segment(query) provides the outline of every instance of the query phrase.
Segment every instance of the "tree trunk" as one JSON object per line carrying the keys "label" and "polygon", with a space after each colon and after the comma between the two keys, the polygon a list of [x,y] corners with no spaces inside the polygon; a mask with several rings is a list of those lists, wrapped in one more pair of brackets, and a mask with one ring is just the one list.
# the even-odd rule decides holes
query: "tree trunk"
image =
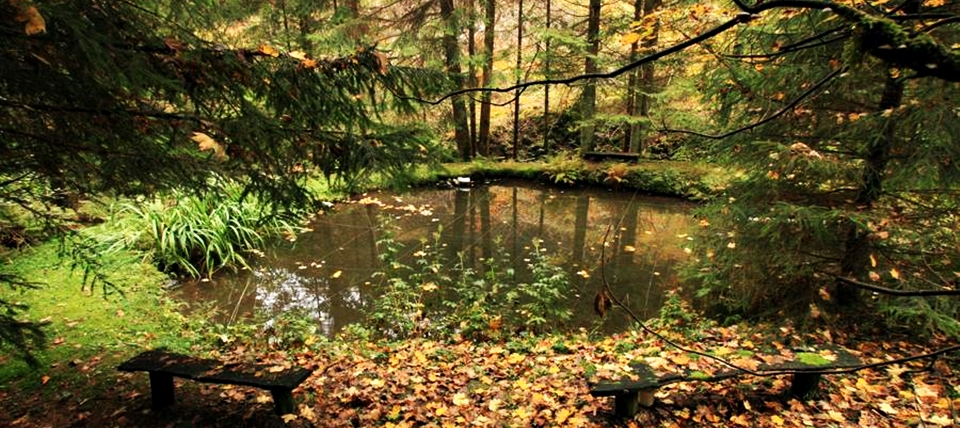
{"label": "tree trunk", "polygon": [[[637,103],[637,81],[641,71],[638,69],[629,73],[626,91],[625,104],[625,113],[631,116],[635,115],[635,106]],[[643,17],[643,8],[644,0],[635,0],[634,7],[633,22],[641,22]],[[628,126],[624,136],[622,151],[628,152],[634,131],[633,126]],[[639,39],[630,44],[629,62],[633,62],[637,60],[639,49]],[[642,30],[642,27],[633,29],[636,31]]]}
{"label": "tree trunk", "polygon": [[350,21],[347,25],[347,35],[358,43],[363,43],[362,40],[369,32],[369,28],[366,23],[361,20],[360,15],[360,5],[359,0],[345,0],[345,6],[349,13]]}
{"label": "tree trunk", "polygon": [[[869,209],[879,198],[882,192],[883,179],[891,147],[896,143],[896,118],[892,116],[887,118],[883,128],[875,138],[867,142],[858,193],[855,202],[857,209]],[[863,278],[869,272],[871,247],[869,232],[853,221],[847,220],[847,233],[843,257],[841,261],[841,270],[844,277]],[[883,91],[878,107],[879,112],[897,109],[902,103],[904,92],[904,84],[895,74],[895,70],[891,68],[888,72]],[[836,303],[842,306],[856,305],[860,302],[861,294],[859,288],[838,284],[834,293]],[[906,13],[917,13],[920,8],[920,0],[908,0],[901,9]]]}
{"label": "tree trunk", "polygon": [[[629,115],[649,119],[650,93],[655,91],[655,64],[651,62],[641,66],[631,77],[630,92]],[[650,33],[633,45],[639,48],[632,52],[631,61],[635,61],[639,54],[649,54],[655,47],[659,39],[660,19],[649,17],[662,5],[662,0],[637,0],[636,7],[640,9],[634,13],[639,13],[644,26],[651,25]],[[644,124],[635,122],[630,124],[626,139],[627,144],[626,151],[640,153],[646,150],[641,144],[645,136],[643,130]]]}
{"label": "tree trunk", "polygon": [[[550,106],[550,84],[544,85],[544,104],[542,124],[543,140],[543,145],[544,153],[549,155],[551,147],[550,142],[550,129],[551,129],[549,116]],[[551,41],[549,34],[545,41],[545,49],[544,76],[547,80],[551,78],[551,53],[550,49]],[[546,0],[546,20],[545,24],[548,34],[552,24],[551,7],[551,0]]]}
{"label": "tree trunk", "polygon": [[[481,86],[488,87],[492,80],[494,51],[495,29],[494,29],[496,18],[495,10],[496,8],[496,0],[486,0],[485,5],[484,46],[484,61],[482,75]],[[480,154],[484,156],[490,156],[490,134],[491,92],[483,92],[481,96],[481,102],[479,124],[479,134],[478,142]]]}
{"label": "tree trunk", "polygon": [[[890,116],[879,134],[867,144],[858,192],[855,202],[858,209],[867,210],[879,199],[882,192],[883,179],[891,148],[896,140],[896,119]],[[863,278],[869,272],[871,247],[869,236],[870,232],[853,221],[848,221],[846,242],[841,267],[844,277]],[[894,71],[890,69],[878,109],[881,112],[899,107],[902,103],[904,88],[903,82],[892,75]],[[856,305],[860,299],[860,289],[846,285],[839,284],[835,293],[838,305]]]}
{"label": "tree trunk", "polygon": [[[518,0],[518,17],[517,40],[516,71],[516,83],[518,86],[521,82],[522,69],[521,71],[522,61],[523,21],[523,0]],[[512,156],[513,160],[518,160],[519,136],[519,123],[520,101],[521,89],[515,90],[513,126],[513,145]]]}
{"label": "tree trunk", "polygon": [[[580,99],[581,117],[582,123],[580,129],[580,156],[594,149],[594,135],[595,127],[593,122],[596,108],[596,82],[592,79],[587,81]],[[597,69],[596,61],[599,50],[599,29],[601,5],[600,0],[590,0],[587,37],[588,41],[587,54],[585,62],[585,74],[596,73]]]}
{"label": "tree trunk", "polygon": [[[460,50],[457,39],[459,25],[455,13],[453,0],[439,0],[441,17],[444,21],[445,27],[442,43],[445,55],[445,62],[447,74],[453,83],[453,91],[463,89],[463,79],[460,62]],[[467,113],[465,101],[462,96],[452,97],[452,116],[455,128],[455,139],[458,151],[462,160],[470,160],[470,150],[469,131],[467,123]]]}
{"label": "tree trunk", "polygon": [[[476,55],[476,11],[475,0],[467,0],[468,14],[468,57],[469,59],[467,83],[468,87],[473,88],[477,88],[478,82],[477,69],[473,61]],[[471,157],[475,157],[478,153],[477,143],[477,121],[476,100],[470,96],[468,103],[469,127],[469,136]]]}

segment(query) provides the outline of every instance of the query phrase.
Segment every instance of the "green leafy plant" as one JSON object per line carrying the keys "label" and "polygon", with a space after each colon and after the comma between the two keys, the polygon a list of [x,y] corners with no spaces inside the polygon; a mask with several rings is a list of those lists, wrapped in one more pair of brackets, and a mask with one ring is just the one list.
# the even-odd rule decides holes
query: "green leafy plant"
{"label": "green leafy plant", "polygon": [[432,235],[433,241],[422,240],[415,253],[412,266],[400,261],[399,256],[402,245],[393,240],[391,232],[379,242],[384,270],[374,275],[381,279],[375,285],[378,296],[366,310],[367,316],[383,335],[395,338],[415,336],[447,337],[457,335],[477,340],[498,339],[517,331],[546,332],[550,326],[570,320],[572,313],[565,303],[567,297],[568,279],[562,268],[553,265],[539,241],[535,241],[527,258],[525,269],[520,273],[502,263],[511,257],[505,252],[486,258],[476,265],[460,253],[453,270],[440,250],[441,228]]}
{"label": "green leafy plant", "polygon": [[196,195],[174,190],[167,196],[121,203],[110,228],[87,234],[87,242],[105,251],[138,250],[165,271],[197,277],[211,275],[218,270],[227,267],[247,266],[247,253],[256,252],[263,246],[266,237],[297,233],[299,227],[286,216],[268,212],[255,198],[244,195],[240,186],[224,183],[218,192]]}
{"label": "green leafy plant", "polygon": [[585,169],[585,165],[582,159],[570,152],[562,152],[548,158],[546,163],[543,168],[543,173],[553,182],[557,184],[574,184],[581,180]]}

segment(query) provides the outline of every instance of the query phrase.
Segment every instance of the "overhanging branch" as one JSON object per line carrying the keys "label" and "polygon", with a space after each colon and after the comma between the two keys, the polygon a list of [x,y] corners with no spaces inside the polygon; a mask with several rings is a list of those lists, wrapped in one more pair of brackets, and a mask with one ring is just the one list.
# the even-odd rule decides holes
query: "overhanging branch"
{"label": "overhanging branch", "polygon": [[830,1],[820,0],[776,0],[748,5],[742,0],[733,0],[739,9],[750,14],[759,14],[767,10],[787,8],[824,10],[831,12],[848,22],[855,25],[854,35],[858,41],[859,49],[885,62],[892,67],[908,68],[923,76],[929,76],[952,82],[960,82],[960,53],[937,41],[927,33],[913,34],[897,24],[896,19],[884,16],[874,16],[854,8]]}
{"label": "overhanging branch", "polygon": [[663,132],[678,133],[692,135],[710,139],[719,140],[724,139],[742,132],[748,131],[758,127],[775,119],[790,111],[834,78],[846,70],[846,67],[841,67],[826,76],[782,108],[773,114],[762,119],[752,124],[718,135],[703,134],[694,131],[666,128],[657,131]]}
{"label": "overhanging branch", "polygon": [[495,88],[466,88],[449,93],[436,100],[428,100],[395,94],[399,99],[410,100],[432,105],[437,105],[451,98],[465,94],[477,92],[507,93],[533,86],[544,85],[555,85],[559,84],[568,85],[579,81],[591,79],[607,79],[614,78],[648,63],[678,52],[712,38],[734,27],[739,24],[748,22],[754,17],[748,13],[742,13],[710,30],[703,33],[696,37],[639,59],[610,72],[604,73],[589,73],[561,79],[546,79],[526,82],[507,87]]}
{"label": "overhanging branch", "polygon": [[960,290],[900,290],[892,289],[873,284],[863,282],[852,278],[840,276],[835,276],[836,280],[842,283],[883,294],[901,297],[943,296],[960,296]]}

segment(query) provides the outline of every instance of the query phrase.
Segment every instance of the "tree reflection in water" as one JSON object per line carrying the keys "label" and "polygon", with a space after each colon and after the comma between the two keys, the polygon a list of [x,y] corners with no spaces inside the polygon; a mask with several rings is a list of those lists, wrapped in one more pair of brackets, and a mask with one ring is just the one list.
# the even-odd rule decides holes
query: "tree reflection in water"
{"label": "tree reflection in water", "polygon": [[692,205],[676,199],[597,189],[563,189],[508,182],[465,189],[418,190],[402,194],[379,193],[366,196],[364,203],[339,204],[333,211],[317,216],[310,226],[313,232],[301,234],[293,244],[277,245],[255,264],[253,270],[219,275],[210,282],[190,284],[180,289],[180,297],[189,301],[212,301],[233,319],[259,312],[275,314],[299,310],[314,316],[323,332],[330,335],[361,319],[360,309],[375,296],[372,285],[375,271],[390,272],[391,266],[383,266],[377,241],[386,236],[385,223],[391,228],[392,239],[403,245],[399,258],[402,264],[413,265],[420,242],[439,232],[440,251],[452,265],[461,253],[478,268],[485,258],[508,254],[510,258],[504,266],[520,271],[532,240],[539,238],[554,263],[564,267],[572,280],[570,305],[575,315],[571,328],[600,326],[606,333],[623,329],[630,321],[625,314],[612,310],[604,321],[599,320],[592,310],[593,298],[602,286],[599,260],[605,232],[611,228],[606,250],[606,279],[640,317],[656,316],[666,290],[679,286],[672,269],[684,256]]}

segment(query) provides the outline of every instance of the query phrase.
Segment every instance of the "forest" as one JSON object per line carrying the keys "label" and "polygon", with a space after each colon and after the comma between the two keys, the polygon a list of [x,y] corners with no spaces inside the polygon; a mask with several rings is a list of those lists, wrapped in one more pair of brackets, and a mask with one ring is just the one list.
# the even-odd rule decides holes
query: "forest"
{"label": "forest", "polygon": [[960,423],[960,130],[960,3],[953,0],[513,0],[109,0],[0,0],[0,426],[748,426],[953,426]]}

